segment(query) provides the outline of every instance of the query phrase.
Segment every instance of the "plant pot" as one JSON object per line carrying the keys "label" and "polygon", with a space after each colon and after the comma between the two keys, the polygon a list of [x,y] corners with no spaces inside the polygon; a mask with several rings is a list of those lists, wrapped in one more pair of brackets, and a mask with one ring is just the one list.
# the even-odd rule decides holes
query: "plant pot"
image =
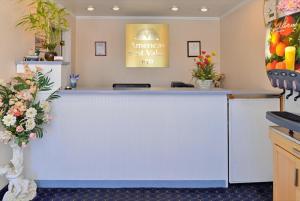
{"label": "plant pot", "polygon": [[208,89],[212,88],[212,86],[213,80],[197,80],[197,85],[198,83],[199,88],[204,89]]}
{"label": "plant pot", "polygon": [[45,55],[45,60],[50,61],[54,61],[54,57],[58,55],[57,54],[56,52],[46,52]]}

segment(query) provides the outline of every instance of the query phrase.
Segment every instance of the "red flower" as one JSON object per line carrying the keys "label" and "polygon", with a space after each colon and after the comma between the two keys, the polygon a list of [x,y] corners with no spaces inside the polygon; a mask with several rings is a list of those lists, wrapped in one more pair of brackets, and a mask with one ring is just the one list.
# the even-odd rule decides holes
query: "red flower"
{"label": "red flower", "polygon": [[206,51],[202,51],[202,54],[206,54]]}
{"label": "red flower", "polygon": [[293,16],[286,16],[285,21],[286,23],[290,24],[294,24],[295,22],[295,18],[294,20]]}

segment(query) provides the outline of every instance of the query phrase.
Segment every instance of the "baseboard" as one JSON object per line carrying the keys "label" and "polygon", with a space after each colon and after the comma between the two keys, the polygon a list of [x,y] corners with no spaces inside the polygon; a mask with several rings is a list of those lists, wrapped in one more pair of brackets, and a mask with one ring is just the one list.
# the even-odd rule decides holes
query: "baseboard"
{"label": "baseboard", "polygon": [[154,180],[156,181],[150,180],[104,180],[106,181],[100,180],[101,181],[95,180],[38,180],[37,183],[39,188],[224,188],[228,187],[227,180]]}
{"label": "baseboard", "polygon": [[5,186],[5,187],[0,190],[0,196],[1,200],[0,198],[1,201],[4,195],[8,190],[8,185]]}

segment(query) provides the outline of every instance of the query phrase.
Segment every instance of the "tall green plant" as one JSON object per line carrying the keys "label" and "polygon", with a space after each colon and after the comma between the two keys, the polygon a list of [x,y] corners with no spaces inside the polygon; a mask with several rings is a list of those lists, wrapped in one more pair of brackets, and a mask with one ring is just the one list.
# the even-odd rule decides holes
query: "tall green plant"
{"label": "tall green plant", "polygon": [[66,17],[68,13],[65,8],[61,8],[52,0],[30,0],[30,6],[35,6],[34,12],[29,14],[22,17],[16,26],[25,26],[26,30],[33,31],[41,35],[45,38],[45,42],[44,46],[49,50],[47,51],[53,52],[57,46],[60,42],[61,33],[68,28],[68,23]]}

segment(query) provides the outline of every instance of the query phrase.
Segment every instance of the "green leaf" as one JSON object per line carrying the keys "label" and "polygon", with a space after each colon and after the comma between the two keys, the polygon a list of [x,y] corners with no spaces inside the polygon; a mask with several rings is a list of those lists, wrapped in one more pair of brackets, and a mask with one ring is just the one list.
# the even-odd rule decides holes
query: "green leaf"
{"label": "green leaf", "polygon": [[34,130],[37,135],[38,138],[42,138],[43,136],[43,129],[39,127],[36,127]]}
{"label": "green leaf", "polygon": [[51,102],[56,99],[60,98],[61,97],[57,94],[58,92],[59,91],[54,91],[46,100],[46,101]]}
{"label": "green leaf", "polygon": [[[41,91],[50,91],[52,87],[54,84],[55,83],[51,82],[50,78],[43,74],[44,73],[38,72],[37,75],[38,89]],[[47,73],[47,74],[51,72],[51,71]]]}
{"label": "green leaf", "polygon": [[26,84],[23,84],[21,83],[19,84],[14,85],[14,89],[17,91],[20,91],[31,88]]}

